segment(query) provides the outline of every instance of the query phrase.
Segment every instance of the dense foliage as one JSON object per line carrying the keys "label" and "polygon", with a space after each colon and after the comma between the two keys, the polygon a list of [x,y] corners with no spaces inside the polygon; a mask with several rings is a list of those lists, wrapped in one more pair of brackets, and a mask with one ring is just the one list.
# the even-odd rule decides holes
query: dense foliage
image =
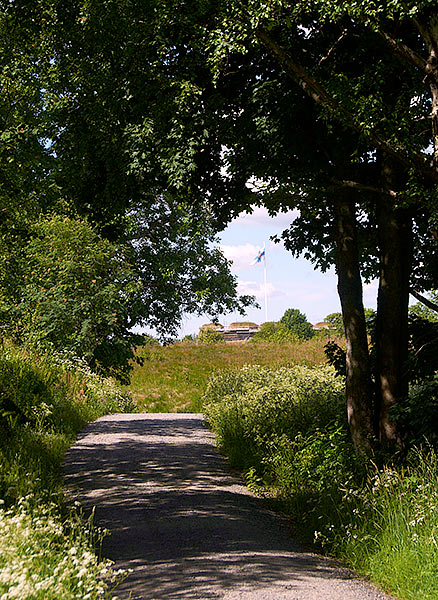
{"label": "dense foliage", "polygon": [[299,338],[295,332],[291,330],[282,322],[264,322],[251,339],[251,342],[257,343],[258,342],[285,343],[290,343],[297,342]]}
{"label": "dense foliage", "polygon": [[5,598],[40,599],[74,599],[85,596],[94,600],[111,597],[109,591],[121,574],[114,571],[108,562],[100,562],[95,552],[96,531],[84,522],[74,509],[64,504],[60,476],[61,464],[64,453],[86,422],[112,412],[131,412],[137,409],[129,394],[119,388],[113,380],[99,376],[91,371],[85,362],[66,354],[37,354],[4,342],[0,360],[0,591]]}
{"label": "dense foliage", "polygon": [[[430,445],[421,450],[413,448],[402,464],[385,463],[378,454],[371,459],[355,457],[342,405],[342,382],[328,366],[310,368],[300,367],[274,369],[254,367],[223,371],[210,379],[205,396],[207,419],[217,435],[221,447],[234,464],[244,472],[250,489],[264,496],[267,501],[291,516],[294,529],[306,540],[344,560],[403,600],[435,600],[437,596],[435,571],[438,558],[436,545],[438,464],[436,452]],[[436,444],[436,436],[425,420],[416,422],[406,413],[395,417],[433,434],[429,440]],[[408,413],[420,398],[420,389],[414,389],[407,409]],[[425,397],[436,399],[436,385],[434,390],[423,391]]]}
{"label": "dense foliage", "polygon": [[204,328],[200,330],[200,331],[196,339],[197,343],[202,344],[208,344],[206,345],[212,344],[225,343],[223,335],[218,331],[213,328]]}
{"label": "dense foliage", "polygon": [[131,346],[142,338],[129,333],[131,318],[135,321],[136,299],[140,285],[130,261],[128,251],[102,238],[85,222],[58,216],[38,220],[30,229],[30,238],[19,255],[15,257],[17,282],[11,295],[3,293],[2,320],[4,330],[18,340],[30,342],[36,347],[71,352],[86,359],[87,363],[105,373],[113,372],[122,377],[126,374],[126,359],[133,357]]}
{"label": "dense foliage", "polygon": [[35,506],[34,499],[29,496],[21,500],[16,507],[8,510],[0,509],[0,533],[2,540],[2,547],[0,551],[0,591],[4,598],[19,598],[23,600],[76,600],[83,597],[89,600],[108,599],[112,597],[110,590],[114,588],[126,573],[114,570],[110,561],[100,561],[93,550],[93,533],[89,526],[85,527],[76,516],[66,521],[60,518],[58,507],[54,504]]}
{"label": "dense foliage", "polygon": [[[321,269],[336,268],[346,342],[346,405],[356,452],[371,454],[376,445],[400,448],[403,439],[390,416],[392,408],[408,395],[408,295],[437,289],[438,77],[436,67],[438,9],[432,1],[300,2],[253,0],[245,5],[234,0],[182,2],[166,0],[149,4],[128,0],[107,0],[99,4],[83,0],[32,3],[10,2],[1,7],[1,53],[2,85],[0,89],[1,159],[0,283],[2,288],[0,309],[11,323],[15,305],[27,307],[21,334],[26,337],[34,314],[36,327],[48,321],[38,313],[39,285],[19,286],[12,273],[25,261],[32,228],[50,211],[81,222],[85,217],[97,235],[116,245],[118,257],[129,257],[119,296],[124,308],[102,315],[104,345],[98,344],[87,313],[75,310],[75,323],[66,319],[67,345],[84,333],[91,337],[85,352],[95,347],[90,362],[116,372],[129,356],[129,328],[147,323],[165,336],[173,333],[184,312],[244,310],[250,299],[238,299],[228,263],[212,245],[217,231],[239,212],[263,204],[272,215],[281,210],[298,209],[300,214],[282,235],[286,247],[295,255],[304,254]],[[370,357],[361,280],[379,279],[374,355]],[[58,320],[65,317],[64,296],[42,304]],[[47,332],[35,327],[37,340],[54,338],[50,323]],[[134,293],[131,283],[131,267],[141,285]]]}
{"label": "dense foliage", "polygon": [[[85,214],[112,240],[126,234],[124,219],[133,210],[153,218],[154,226],[165,223],[181,201],[197,207],[190,217],[196,222],[197,211],[208,205],[214,229],[253,204],[264,204],[271,213],[298,207],[300,215],[283,235],[286,247],[296,254],[304,253],[320,268],[336,267],[346,335],[346,399],[353,438],[357,452],[371,452],[375,443],[397,447],[402,441],[389,416],[391,407],[406,396],[408,384],[404,367],[408,344],[407,317],[410,286],[424,292],[436,286],[436,183],[438,179],[438,86],[435,65],[437,9],[429,2],[298,2],[237,2],[151,3],[109,0],[101,4],[72,0],[65,4],[8,5],[5,11],[6,57],[16,71],[26,61],[24,82],[33,83],[33,106],[40,107],[28,116],[23,102],[11,108],[11,154],[18,147],[14,128],[20,116],[26,122],[34,120],[47,135],[34,137],[50,164],[45,181],[56,185],[81,216]],[[380,278],[376,333],[376,381],[389,385],[373,385],[362,296],[362,278]],[[164,275],[165,296],[160,285],[154,286],[147,315],[159,321],[186,304],[173,296]],[[180,287],[196,298],[197,285],[187,286],[184,278]],[[157,209],[164,200],[172,206],[170,213]],[[151,231],[149,248],[157,246]],[[152,264],[160,265],[159,252]]]}
{"label": "dense foliage", "polygon": [[219,442],[234,463],[239,467],[261,466],[267,448],[274,448],[279,439],[284,435],[294,437],[297,432],[306,431],[316,431],[328,423],[335,423],[341,411],[343,382],[337,378],[333,369],[327,366],[311,368],[302,366],[273,370],[265,367],[249,366],[240,370],[220,372],[210,378],[204,397],[204,410],[208,421],[219,436]]}
{"label": "dense foliage", "polygon": [[59,468],[63,453],[86,422],[111,412],[132,412],[137,409],[128,392],[121,390],[114,380],[102,377],[93,372],[84,361],[66,353],[53,353],[49,355],[18,348],[8,343],[3,343],[0,363],[0,497],[9,504],[31,492],[44,495],[59,486]]}
{"label": "dense foliage", "polygon": [[436,306],[432,307],[428,306],[420,302],[418,302],[409,308],[411,314],[416,315],[421,318],[433,322],[438,322],[438,291],[433,289],[428,296],[427,300],[430,300]]}
{"label": "dense foliage", "polygon": [[[204,198],[200,198],[195,209],[188,199],[190,194],[177,194],[162,178],[148,173],[160,159],[157,147],[146,154],[143,144],[147,139],[137,119],[147,128],[147,98],[155,97],[161,83],[142,85],[146,106],[131,109],[129,85],[123,84],[114,73],[114,49],[118,48],[117,64],[123,63],[125,25],[129,28],[129,15],[109,1],[97,10],[83,2],[21,4],[12,2],[0,8],[1,38],[0,143],[0,326],[19,341],[35,342],[38,346],[71,349],[83,356],[91,366],[126,380],[133,346],[141,341],[131,330],[147,325],[165,340],[174,337],[185,313],[204,313],[213,316],[225,311],[241,310],[251,302],[248,297],[239,299],[229,263],[217,248],[213,218]],[[102,23],[107,24],[105,37],[99,34]]]}
{"label": "dense foliage", "polygon": [[297,335],[298,339],[310,339],[313,337],[314,333],[311,323],[308,322],[306,315],[302,313],[297,309],[290,308],[286,310],[280,321],[284,325],[286,326],[288,330]]}
{"label": "dense foliage", "polygon": [[263,323],[251,339],[254,343],[262,341],[277,343],[291,343],[311,339],[315,333],[311,324],[307,321],[307,317],[297,309],[287,309],[279,322],[269,322]]}

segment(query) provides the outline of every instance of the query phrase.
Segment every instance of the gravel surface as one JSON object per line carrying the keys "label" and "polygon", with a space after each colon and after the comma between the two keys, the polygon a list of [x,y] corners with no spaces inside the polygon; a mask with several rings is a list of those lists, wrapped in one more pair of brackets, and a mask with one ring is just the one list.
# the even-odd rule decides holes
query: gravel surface
{"label": "gravel surface", "polygon": [[286,525],[279,517],[264,508],[262,502],[251,494],[230,471],[214,445],[214,436],[205,428],[201,414],[121,414],[104,417],[87,426],[66,456],[64,471],[68,493],[88,510],[96,506],[95,523],[112,533],[103,542],[103,555],[115,561],[116,567],[133,570],[115,592],[118,598],[136,600],[218,599],[231,600],[383,600],[388,597],[357,577],[352,572],[316,555],[301,552],[299,546],[288,534]]}

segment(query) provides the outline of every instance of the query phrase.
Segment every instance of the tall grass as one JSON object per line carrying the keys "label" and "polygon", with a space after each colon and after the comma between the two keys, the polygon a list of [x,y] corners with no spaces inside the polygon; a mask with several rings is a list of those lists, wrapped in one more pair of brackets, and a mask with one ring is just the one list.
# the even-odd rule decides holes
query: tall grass
{"label": "tall grass", "polygon": [[106,413],[132,411],[136,408],[128,393],[122,392],[112,380],[102,378],[93,373],[79,360],[64,356],[45,356],[4,342],[0,362],[0,598],[71,600],[78,598],[96,599],[110,596],[109,589],[118,575],[112,571],[109,564],[99,562],[94,551],[95,533],[91,527],[85,527],[72,507],[67,507],[63,502],[60,472],[63,455],[85,423]]}
{"label": "tall grass", "polygon": [[252,489],[264,494],[274,506],[290,514],[297,532],[303,540],[343,560],[401,599],[406,600],[438,600],[438,457],[432,448],[414,449],[403,462],[387,464],[355,457],[345,420],[342,395],[342,382],[326,367],[312,368],[294,367],[290,369],[265,370],[247,369],[226,371],[211,378],[205,394],[205,412],[212,427],[217,433],[221,447],[237,467],[244,472]]}
{"label": "tall grass", "polygon": [[296,364],[315,365],[325,362],[324,347],[326,340],[312,340],[289,344],[257,343],[208,344],[182,343],[162,347],[151,346],[140,349],[137,354],[145,360],[143,366],[135,365],[130,384],[127,389],[131,392],[138,405],[140,410],[147,412],[199,412],[202,408],[202,398],[210,375],[218,370],[250,364],[265,366],[280,366]]}

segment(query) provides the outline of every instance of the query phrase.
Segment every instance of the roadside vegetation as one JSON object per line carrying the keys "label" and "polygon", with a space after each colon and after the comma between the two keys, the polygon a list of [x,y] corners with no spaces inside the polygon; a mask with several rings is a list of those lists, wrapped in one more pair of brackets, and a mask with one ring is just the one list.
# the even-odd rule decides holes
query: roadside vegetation
{"label": "roadside vegetation", "polygon": [[[197,2],[109,0],[102,2],[3,2],[0,6],[2,84],[0,90],[0,334],[22,345],[4,347],[0,358],[0,491],[5,503],[2,520],[36,514],[31,530],[38,531],[38,508],[60,496],[57,481],[62,454],[83,422],[107,411],[130,409],[130,401],[103,377],[111,376],[126,384],[134,366],[131,388],[142,410],[200,410],[204,403],[227,451],[235,451],[227,436],[228,404],[240,419],[250,401],[258,410],[244,417],[243,428],[253,422],[253,465],[235,455],[254,486],[265,487],[295,515],[298,506],[310,537],[407,599],[437,598],[435,505],[438,344],[438,191],[438,4],[430,0],[273,2]],[[279,323],[267,324],[258,341],[239,348],[217,343],[181,344],[137,350],[145,365],[134,365],[134,350],[145,341],[135,331],[145,326],[155,329],[163,342],[173,339],[185,314],[245,313],[255,298],[238,295],[237,281],[218,245],[217,233],[241,213],[258,207],[273,215],[294,210],[294,221],[276,237],[293,256],[306,256],[319,271],[335,270],[342,312],[329,322],[347,336],[344,344],[332,340],[327,354],[334,371],[325,371],[322,340],[315,339],[301,313],[293,308]],[[23,587],[13,587],[6,597],[92,597],[101,592],[49,591],[47,578],[20,559],[7,558],[0,543],[1,577],[8,578],[10,560]],[[307,419],[299,421],[292,410],[266,418],[263,388],[274,406],[281,403],[283,381],[302,386],[307,377],[320,387],[296,404]],[[375,316],[363,309],[363,284],[378,281]],[[212,401],[213,383],[202,397],[210,375],[229,400]],[[69,366],[58,356],[67,349],[87,362]],[[267,383],[258,381],[247,364],[265,371]],[[344,408],[338,408],[338,381],[344,381]],[[408,315],[411,295],[424,305]],[[311,369],[303,380],[296,367]]]}
{"label": "roadside vegetation", "polygon": [[316,339],[295,343],[271,343],[267,342],[226,344],[221,342],[213,343],[208,338],[207,343],[198,343],[194,339],[166,346],[153,345],[140,348],[136,354],[144,361],[142,365],[134,365],[130,384],[127,389],[131,392],[141,412],[198,412],[202,410],[202,399],[209,377],[215,372],[222,369],[243,367],[248,364],[275,366],[299,364],[312,365],[320,364],[325,361],[324,348],[324,341]]}
{"label": "roadside vegetation", "polygon": [[84,361],[65,354],[45,354],[3,342],[1,347],[0,366],[0,597],[4,599],[61,600],[110,598],[109,591],[123,575],[112,570],[109,563],[98,559],[99,538],[102,534],[94,529],[91,522],[84,523],[79,512],[64,502],[60,474],[63,455],[74,440],[78,432],[88,421],[112,412],[132,412],[136,408],[129,395],[121,390],[112,379],[104,378],[92,372]]}
{"label": "roadside vegetation", "polygon": [[[242,472],[250,489],[264,497],[273,507],[289,515],[297,536],[311,547],[339,558],[402,600],[438,600],[438,466],[436,425],[438,416],[438,377],[434,358],[422,354],[436,351],[432,327],[419,327],[418,317],[411,320],[411,383],[409,395],[392,408],[391,418],[403,436],[403,443],[397,454],[377,449],[371,456],[355,452],[347,421],[345,406],[345,353],[341,344],[330,341],[327,353],[331,365],[305,362],[285,366],[264,364],[229,367],[210,376],[203,398],[203,408],[210,426],[217,433],[219,446],[235,468]],[[418,352],[420,343],[428,347]]]}

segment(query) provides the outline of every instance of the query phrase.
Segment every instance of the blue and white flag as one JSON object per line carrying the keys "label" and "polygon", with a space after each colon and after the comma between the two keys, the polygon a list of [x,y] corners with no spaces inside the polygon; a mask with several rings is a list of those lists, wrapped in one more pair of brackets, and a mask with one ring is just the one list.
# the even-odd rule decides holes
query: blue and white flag
{"label": "blue and white flag", "polygon": [[261,251],[260,249],[257,255],[252,262],[251,265],[254,265],[261,262],[263,261],[261,260],[265,258],[265,250],[264,247]]}

